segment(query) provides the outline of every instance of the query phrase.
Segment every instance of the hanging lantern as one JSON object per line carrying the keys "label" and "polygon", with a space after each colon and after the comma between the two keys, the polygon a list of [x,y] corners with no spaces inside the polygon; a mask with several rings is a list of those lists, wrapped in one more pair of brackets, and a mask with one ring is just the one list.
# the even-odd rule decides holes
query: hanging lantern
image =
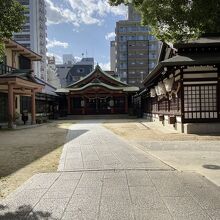
{"label": "hanging lantern", "polygon": [[154,98],[155,96],[156,98],[156,92],[154,88],[151,88],[150,91],[150,97]]}
{"label": "hanging lantern", "polygon": [[85,107],[85,101],[83,100],[81,100],[81,107]]}
{"label": "hanging lantern", "polygon": [[173,87],[174,79],[174,77],[170,78],[168,78],[164,80],[164,82],[165,88],[167,92],[171,92]]}
{"label": "hanging lantern", "polygon": [[166,90],[165,86],[163,82],[159,82],[158,85],[158,87],[160,95],[165,95],[166,94]]}
{"label": "hanging lantern", "polygon": [[157,96],[161,95],[160,91],[158,86],[155,86],[155,91]]}
{"label": "hanging lantern", "polygon": [[110,107],[114,107],[114,100],[112,98],[109,102]]}

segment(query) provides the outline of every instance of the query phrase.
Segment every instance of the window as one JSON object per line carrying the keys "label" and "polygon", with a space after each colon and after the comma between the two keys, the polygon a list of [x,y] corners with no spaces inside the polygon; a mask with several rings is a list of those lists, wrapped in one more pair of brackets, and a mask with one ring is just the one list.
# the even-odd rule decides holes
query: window
{"label": "window", "polygon": [[29,0],[18,0],[19,3],[23,5],[29,5]]}
{"label": "window", "polygon": [[184,86],[184,113],[185,119],[200,119],[217,118],[217,102],[216,89],[217,91],[216,85],[197,85],[193,86]]}
{"label": "window", "polygon": [[144,40],[144,36],[138,36],[138,40]]}
{"label": "window", "polygon": [[30,35],[15,35],[14,38],[16,41],[30,41]]}
{"label": "window", "polygon": [[79,68],[78,70],[77,68],[77,73],[84,73],[84,69],[83,68]]}
{"label": "window", "polygon": [[134,75],[135,73],[135,71],[129,71],[129,75],[130,74]]}
{"label": "window", "polygon": [[131,84],[135,84],[137,82],[134,80],[129,80],[130,85]]}
{"label": "window", "polygon": [[29,49],[30,49],[30,44],[29,43],[25,44],[27,43],[22,43],[22,47],[23,46]]}

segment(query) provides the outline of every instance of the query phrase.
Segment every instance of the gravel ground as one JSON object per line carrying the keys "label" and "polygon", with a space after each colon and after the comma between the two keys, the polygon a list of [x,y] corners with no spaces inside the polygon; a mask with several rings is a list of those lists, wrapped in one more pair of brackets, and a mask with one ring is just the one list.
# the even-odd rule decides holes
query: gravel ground
{"label": "gravel ground", "polygon": [[62,151],[62,147],[65,142],[66,136],[70,122],[68,121],[58,121],[56,122],[48,123],[39,127],[24,129],[20,130],[6,131],[0,131],[0,199],[5,197],[11,192],[19,186],[33,175],[37,173],[44,172],[49,172],[56,171],[58,166],[60,156]]}
{"label": "gravel ground", "polygon": [[144,122],[140,120],[114,120],[110,121],[106,121],[104,124],[105,127],[111,130],[116,134],[126,139],[126,140],[137,141],[176,141],[205,140],[209,141],[220,140],[220,134],[212,135],[207,135],[187,134],[183,134],[175,132],[175,131],[160,127],[151,122]]}

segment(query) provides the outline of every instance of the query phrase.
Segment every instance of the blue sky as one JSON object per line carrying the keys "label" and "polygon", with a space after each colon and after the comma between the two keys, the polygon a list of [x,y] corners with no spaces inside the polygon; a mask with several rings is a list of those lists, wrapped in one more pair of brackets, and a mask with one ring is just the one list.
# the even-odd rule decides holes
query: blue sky
{"label": "blue sky", "polygon": [[119,20],[125,19],[126,15],[126,7],[122,5],[117,7],[110,7],[107,0],[45,0],[47,7],[47,27],[48,55],[54,55],[58,63],[60,63],[63,54],[72,54],[79,59],[82,57],[82,53],[86,54],[90,57],[94,57],[96,62],[97,62],[105,69],[109,69],[110,55],[110,40],[114,39],[115,23]]}

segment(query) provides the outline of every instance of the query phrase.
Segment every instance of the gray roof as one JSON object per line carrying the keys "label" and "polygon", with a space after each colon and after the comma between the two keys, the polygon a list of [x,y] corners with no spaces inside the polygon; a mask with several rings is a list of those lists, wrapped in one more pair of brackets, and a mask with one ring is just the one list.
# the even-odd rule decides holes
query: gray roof
{"label": "gray roof", "polygon": [[36,77],[34,77],[37,82],[44,85],[44,88],[43,88],[41,93],[54,96],[59,96],[55,93],[56,89],[56,88],[43,80],[38,78],[39,77],[34,76]]}
{"label": "gray roof", "polygon": [[176,48],[180,48],[195,47],[212,46],[218,45],[219,47],[220,43],[220,34],[216,34],[216,36],[205,36],[198,38],[200,39],[190,40],[186,43],[177,43],[173,44],[173,47]]}
{"label": "gray roof", "polygon": [[159,75],[160,75],[163,70],[164,67],[175,66],[182,66],[189,65],[187,66],[200,65],[210,65],[219,64],[220,62],[220,54],[218,53],[211,55],[210,54],[204,55],[191,55],[183,56],[177,55],[171,58],[160,62],[146,77],[143,82],[144,83],[151,81]]}
{"label": "gray roof", "polygon": [[[137,87],[130,86],[116,79],[110,75],[106,73],[97,65],[94,71],[93,71],[88,75],[81,80],[80,80],[75,83],[74,83],[66,88],[62,88],[55,91],[58,93],[68,93],[71,91],[81,91],[87,88],[95,86],[96,87],[102,87],[115,91],[131,92],[135,92],[139,91],[139,88]],[[98,78],[96,78],[96,77],[89,81],[85,84],[83,84],[83,81],[91,76],[97,72],[97,70],[99,74],[103,74],[105,77],[110,79],[116,83],[108,84],[104,82],[103,82]]]}
{"label": "gray roof", "polygon": [[21,79],[29,81],[35,83],[43,85],[40,81],[39,83],[32,74],[32,71],[27,69],[14,69],[16,70],[12,70],[11,72],[1,75],[0,76],[0,77],[5,78],[17,77]]}
{"label": "gray roof", "polygon": [[169,59],[167,59],[161,62],[163,66],[167,66],[184,65],[191,65],[214,64],[220,63],[220,54],[216,54],[210,55],[210,54],[207,56],[189,55],[185,56],[177,55]]}
{"label": "gray roof", "polygon": [[130,87],[132,86],[126,87],[117,87],[105,84],[106,83],[101,83],[95,82],[97,83],[89,83],[82,87],[78,88],[65,88],[57,89],[56,92],[59,93],[68,93],[70,91],[81,91],[89,87],[95,86],[99,87],[103,87],[108,89],[118,91],[131,92],[135,92],[139,91],[139,88],[137,87]]}

